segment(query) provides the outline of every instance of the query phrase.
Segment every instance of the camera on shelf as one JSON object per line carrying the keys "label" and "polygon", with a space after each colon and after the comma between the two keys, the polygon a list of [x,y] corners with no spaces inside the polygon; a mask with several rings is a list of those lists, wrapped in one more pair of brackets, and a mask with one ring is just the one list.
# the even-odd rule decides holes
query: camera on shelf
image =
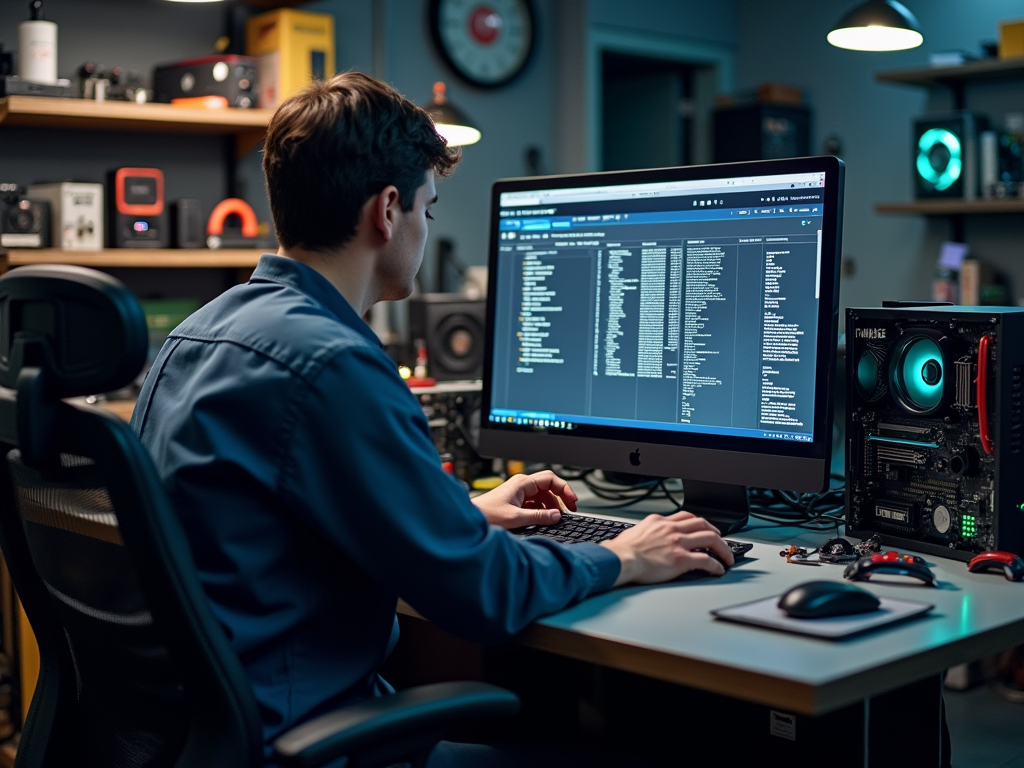
{"label": "camera on shelf", "polygon": [[0,246],[7,248],[42,248],[50,246],[50,211],[48,202],[28,199],[23,195],[23,190],[19,185],[11,183],[0,183]]}

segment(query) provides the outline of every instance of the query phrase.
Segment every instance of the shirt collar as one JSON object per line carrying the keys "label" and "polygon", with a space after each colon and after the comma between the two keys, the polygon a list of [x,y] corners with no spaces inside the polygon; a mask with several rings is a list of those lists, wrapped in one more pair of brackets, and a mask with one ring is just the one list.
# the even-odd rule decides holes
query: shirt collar
{"label": "shirt collar", "polygon": [[378,337],[349,304],[344,297],[325,277],[309,266],[294,259],[272,254],[263,254],[248,282],[274,282],[284,284],[305,294],[331,311],[345,325],[357,331],[378,346],[382,346]]}

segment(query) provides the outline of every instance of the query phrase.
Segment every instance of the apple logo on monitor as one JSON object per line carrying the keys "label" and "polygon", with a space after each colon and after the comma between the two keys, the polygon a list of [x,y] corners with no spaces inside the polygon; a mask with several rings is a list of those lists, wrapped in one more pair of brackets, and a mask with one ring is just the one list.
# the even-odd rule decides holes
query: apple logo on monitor
{"label": "apple logo on monitor", "polygon": [[629,454],[629,461],[632,466],[640,466],[641,462],[640,455],[640,450],[639,448]]}

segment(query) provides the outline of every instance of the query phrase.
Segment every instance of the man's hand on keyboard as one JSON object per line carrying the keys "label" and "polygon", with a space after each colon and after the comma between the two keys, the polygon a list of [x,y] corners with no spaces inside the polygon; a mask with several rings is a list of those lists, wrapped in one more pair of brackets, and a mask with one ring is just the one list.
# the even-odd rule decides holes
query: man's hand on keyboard
{"label": "man's hand on keyboard", "polygon": [[[721,537],[719,530],[706,520],[686,512],[679,512],[669,516],[650,515],[633,527],[624,531],[615,538],[600,544],[617,554],[622,564],[615,586],[628,583],[651,584],[666,581],[693,570],[702,570],[718,576],[725,574],[723,563],[732,566],[734,559],[731,550]],[[703,549],[714,551],[722,562],[704,552],[694,551]]]}
{"label": "man's hand on keyboard", "polygon": [[484,514],[491,524],[507,529],[513,529],[531,525],[551,525],[557,523],[561,516],[556,494],[562,499],[569,510],[575,510],[577,497],[567,482],[548,470],[529,475],[515,475],[495,489],[476,497],[472,501]]}

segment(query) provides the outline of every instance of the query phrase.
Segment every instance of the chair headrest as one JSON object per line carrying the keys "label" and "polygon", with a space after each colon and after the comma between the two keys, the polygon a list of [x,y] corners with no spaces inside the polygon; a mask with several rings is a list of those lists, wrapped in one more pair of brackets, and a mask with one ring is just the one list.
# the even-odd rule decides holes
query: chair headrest
{"label": "chair headrest", "polygon": [[148,347],[148,334],[144,312],[137,299],[123,283],[104,273],[80,267],[61,265],[22,266],[0,277],[0,385],[15,389],[21,368],[37,367],[46,371],[47,396],[61,398],[113,391],[130,383],[145,363]]}

